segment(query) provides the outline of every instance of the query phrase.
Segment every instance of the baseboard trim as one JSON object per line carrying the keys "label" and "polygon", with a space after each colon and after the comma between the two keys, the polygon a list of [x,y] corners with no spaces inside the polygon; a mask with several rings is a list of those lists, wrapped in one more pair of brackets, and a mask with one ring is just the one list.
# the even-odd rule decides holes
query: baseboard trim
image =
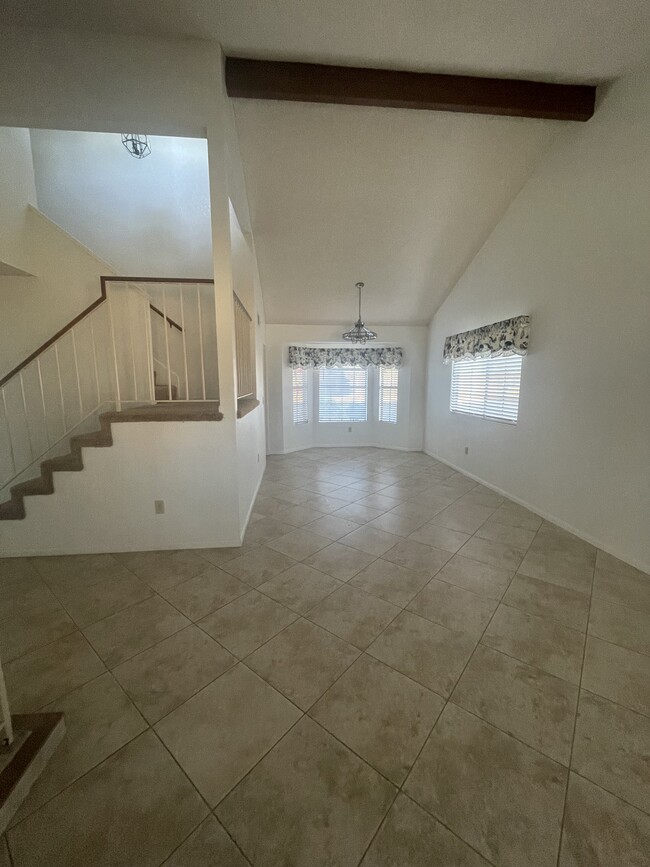
{"label": "baseboard trim", "polygon": [[244,523],[241,533],[239,544],[240,547],[243,543],[243,540],[249,524],[254,507],[264,475],[265,465],[264,468],[260,475],[256,485],[254,494],[251,501]]}
{"label": "baseboard trim", "polygon": [[415,452],[422,452],[425,450],[421,447],[412,447],[396,446],[374,443],[361,443],[349,444],[341,443],[339,444],[328,444],[322,445],[314,444],[278,451],[273,451],[266,453],[269,455],[284,455],[316,448],[320,449],[329,448],[377,448],[392,451]]}
{"label": "baseboard trim", "polygon": [[502,495],[533,512],[544,519],[571,533],[586,542],[632,566],[645,572],[650,572],[650,565],[633,559],[598,539],[551,514],[495,485],[425,448],[423,450],[427,455],[472,479],[493,491]]}

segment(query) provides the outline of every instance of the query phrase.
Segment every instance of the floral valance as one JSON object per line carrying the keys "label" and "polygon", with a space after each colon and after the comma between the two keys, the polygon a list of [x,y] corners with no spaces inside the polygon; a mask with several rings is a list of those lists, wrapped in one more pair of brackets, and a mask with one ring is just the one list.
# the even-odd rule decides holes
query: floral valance
{"label": "floral valance", "polygon": [[289,367],[294,368],[332,367],[359,366],[365,368],[371,365],[382,367],[400,367],[403,359],[403,349],[399,347],[376,347],[368,348],[340,347],[319,348],[300,346],[289,346]]}
{"label": "floral valance", "polygon": [[445,364],[454,359],[469,358],[485,358],[512,355],[526,355],[528,350],[530,323],[530,316],[523,315],[450,336],[445,339],[443,358]]}

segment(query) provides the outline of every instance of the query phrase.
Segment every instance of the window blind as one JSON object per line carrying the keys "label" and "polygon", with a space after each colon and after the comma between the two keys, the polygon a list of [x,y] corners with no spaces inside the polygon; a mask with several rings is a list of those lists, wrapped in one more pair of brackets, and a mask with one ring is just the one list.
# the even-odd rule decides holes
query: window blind
{"label": "window blind", "polygon": [[516,424],[518,417],[522,357],[517,355],[490,358],[478,358],[454,360],[452,366],[450,408],[452,412],[470,414],[481,417]]}
{"label": "window blind", "polygon": [[399,372],[397,369],[381,367],[379,370],[379,422],[397,424],[398,395],[398,376]]}
{"label": "window blind", "polygon": [[367,418],[367,388],[368,374],[367,369],[347,367],[348,368],[319,368],[319,422],[365,422]]}
{"label": "window blind", "polygon": [[306,371],[301,368],[293,368],[292,373],[292,400],[293,424],[306,424],[308,420],[307,376]]}

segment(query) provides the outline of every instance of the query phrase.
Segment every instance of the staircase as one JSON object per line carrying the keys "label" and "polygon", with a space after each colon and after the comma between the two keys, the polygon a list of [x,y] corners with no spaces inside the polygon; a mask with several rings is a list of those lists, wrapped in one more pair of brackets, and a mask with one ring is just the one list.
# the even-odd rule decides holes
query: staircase
{"label": "staircase", "polygon": [[[0,381],[0,521],[25,519],[25,497],[51,495],[55,490],[55,473],[83,471],[83,449],[113,446],[112,424],[132,421],[209,421],[221,419],[216,380],[216,334],[213,341],[202,332],[200,281],[175,280],[183,327],[168,316],[168,281],[150,278],[101,278],[101,297]],[[157,332],[157,344],[166,361],[161,361],[154,353],[151,310],[162,319],[162,331]],[[162,301],[162,311],[151,304],[150,295],[139,286],[154,281]],[[182,292],[188,282],[195,291],[184,302]],[[168,381],[157,383],[157,369]],[[171,363],[183,372],[183,381],[172,368]],[[210,302],[206,285],[203,306]],[[173,326],[178,336],[168,337]],[[199,314],[193,317],[192,302]],[[185,327],[188,319],[195,329]]]}

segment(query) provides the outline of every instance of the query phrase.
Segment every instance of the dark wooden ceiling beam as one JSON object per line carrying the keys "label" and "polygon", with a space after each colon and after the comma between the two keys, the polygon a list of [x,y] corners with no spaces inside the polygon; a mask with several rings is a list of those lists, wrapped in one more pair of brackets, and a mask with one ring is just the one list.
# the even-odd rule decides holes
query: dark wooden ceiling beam
{"label": "dark wooden ceiling beam", "polygon": [[588,85],[559,84],[513,79],[504,79],[401,71],[228,57],[226,61],[226,87],[230,97],[385,107],[577,121],[586,121],[593,115],[596,87]]}

